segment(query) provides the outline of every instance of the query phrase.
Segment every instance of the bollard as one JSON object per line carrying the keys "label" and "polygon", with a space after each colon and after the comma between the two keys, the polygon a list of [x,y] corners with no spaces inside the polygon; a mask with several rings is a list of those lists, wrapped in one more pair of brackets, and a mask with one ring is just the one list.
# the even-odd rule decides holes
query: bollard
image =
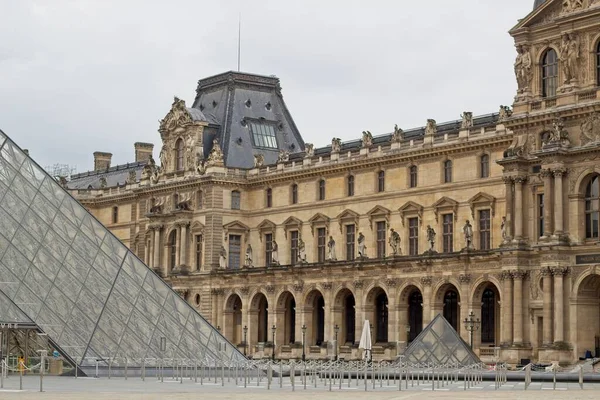
{"label": "bollard", "polygon": [[128,380],[128,358],[125,359],[124,374],[125,380]]}
{"label": "bollard", "polygon": [[556,365],[553,369],[553,390],[556,390],[556,368],[557,370]]}
{"label": "bollard", "polygon": [[248,387],[247,386],[248,374],[248,369],[246,364],[244,367],[244,388]]}
{"label": "bollard", "polygon": [[44,355],[42,352],[41,356],[40,365],[40,392],[43,392],[43,384],[44,366],[45,363],[44,359]]}
{"label": "bollard", "polygon": [[290,378],[292,387],[292,391],[295,391],[295,367],[294,369],[295,364],[291,364],[290,374]]}
{"label": "bollard", "polygon": [[4,372],[5,374],[4,365],[4,360],[0,359],[0,388],[4,389]]}
{"label": "bollard", "polygon": [[282,378],[283,380],[282,365],[283,364],[281,361],[279,364],[279,385],[281,389],[282,387]]}
{"label": "bollard", "polygon": [[23,390],[23,381],[22,383],[23,376],[23,372],[24,366],[22,361],[19,361],[18,366],[19,364],[20,376],[20,385],[19,389],[22,390]]}
{"label": "bollard", "polygon": [[304,377],[303,386],[304,384],[304,389],[305,391],[307,387],[307,383],[306,368],[306,362],[303,362]]}
{"label": "bollard", "polygon": [[268,364],[267,375],[267,389],[270,390],[271,388],[272,370],[271,364]]}
{"label": "bollard", "polygon": [[[194,373],[195,383],[199,382],[198,381],[198,371],[197,364],[198,364],[197,360],[195,360],[194,369]],[[237,385],[237,375],[236,377],[236,387]]]}
{"label": "bollard", "polygon": [[579,384],[581,389],[583,389],[583,370],[582,366],[580,366],[579,375]]}

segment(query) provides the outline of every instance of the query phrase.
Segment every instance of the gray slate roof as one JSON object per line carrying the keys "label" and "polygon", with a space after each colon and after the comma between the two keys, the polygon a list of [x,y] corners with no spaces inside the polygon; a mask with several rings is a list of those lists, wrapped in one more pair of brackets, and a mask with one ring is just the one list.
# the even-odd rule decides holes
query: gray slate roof
{"label": "gray slate roof", "polygon": [[111,167],[104,171],[90,171],[72,175],[70,180],[67,185],[67,189],[98,189],[102,187],[100,181],[102,177],[106,178],[107,183],[106,187],[124,186],[126,183],[129,176],[129,171],[134,170],[136,173],[136,182],[140,182],[142,171],[147,162],[143,161],[141,162],[135,162]]}
{"label": "gray slate roof", "polygon": [[546,0],[534,0],[534,4],[533,8],[534,10],[538,7],[542,5],[542,4],[546,2]]}

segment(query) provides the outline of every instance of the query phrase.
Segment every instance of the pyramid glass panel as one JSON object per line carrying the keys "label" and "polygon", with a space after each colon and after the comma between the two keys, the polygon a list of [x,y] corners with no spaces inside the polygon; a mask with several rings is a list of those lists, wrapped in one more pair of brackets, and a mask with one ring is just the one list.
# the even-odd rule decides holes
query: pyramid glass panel
{"label": "pyramid glass panel", "polygon": [[[0,131],[0,272],[0,322],[32,322],[50,338],[70,361],[89,366],[95,365],[97,359],[130,357],[140,363],[142,357],[179,357],[201,360],[207,357],[211,359],[244,360],[244,356],[222,336],[184,300],[151,270],[4,134]],[[161,338],[167,338],[167,350],[163,355],[160,349]]]}

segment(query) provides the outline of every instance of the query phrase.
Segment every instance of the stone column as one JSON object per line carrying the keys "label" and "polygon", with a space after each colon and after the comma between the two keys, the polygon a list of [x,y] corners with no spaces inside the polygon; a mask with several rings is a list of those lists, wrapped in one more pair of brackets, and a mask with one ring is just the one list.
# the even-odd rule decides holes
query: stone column
{"label": "stone column", "polygon": [[178,223],[175,228],[176,232],[176,250],[175,261],[175,265],[171,267],[175,268],[180,266],[180,260],[181,254],[180,250],[181,236],[180,226]]}
{"label": "stone column", "polygon": [[501,275],[501,279],[503,282],[502,311],[502,343],[508,346],[512,345],[513,321],[512,309],[513,301],[513,286],[512,277],[509,271],[503,271]]}
{"label": "stone column", "polygon": [[[160,261],[160,227],[155,227],[154,230],[154,240],[153,249],[154,253],[153,260],[153,267],[155,268],[159,268],[161,264]],[[163,277],[164,277],[168,276],[166,264],[164,267],[163,265]]]}
{"label": "stone column", "polygon": [[423,286],[424,291],[423,292],[423,329],[432,321],[431,297],[432,287],[431,289],[432,281],[432,276],[425,276],[421,278],[421,282]]}
{"label": "stone column", "polygon": [[514,219],[513,212],[513,178],[506,176],[503,178],[505,185],[506,211],[506,241],[512,240],[513,234],[513,223]]}
{"label": "stone column", "polygon": [[520,176],[515,177],[515,220],[514,224],[515,228],[515,234],[514,241],[521,241],[523,238],[523,199],[522,190],[523,184],[526,180],[526,177]]}
{"label": "stone column", "polygon": [[408,316],[408,304],[400,304],[396,306],[398,318],[397,330],[398,328],[398,341],[408,343],[408,337],[407,326],[409,325]]}
{"label": "stone column", "polygon": [[333,329],[335,325],[335,319],[333,314],[332,283],[327,282],[323,284],[325,291],[323,294],[324,298],[324,341],[329,343],[333,343],[335,336]]}
{"label": "stone column", "polygon": [[188,237],[187,232],[187,223],[183,223],[182,225],[181,223],[181,228],[180,251],[181,255],[180,256],[180,265],[188,266],[187,257],[188,253],[187,248]]}
{"label": "stone column", "polygon": [[[464,327],[462,321],[467,319],[472,307],[473,311],[476,313],[481,311],[481,298],[477,304],[472,304],[472,299],[469,298],[469,288],[471,280],[471,274],[462,274],[458,277],[460,284],[460,317],[458,323],[458,331],[462,339],[469,343],[470,341],[470,334]],[[477,332],[474,333],[477,335]]]}
{"label": "stone column", "polygon": [[513,319],[513,342],[515,345],[519,345],[523,344],[523,280],[526,274],[524,271],[517,270],[512,272],[514,287],[514,296]]}
{"label": "stone column", "polygon": [[[148,267],[152,269],[153,267],[151,264],[151,256],[150,258],[151,251],[148,240],[144,239],[145,248],[144,257],[143,261]],[[152,232],[151,236],[153,234]]]}
{"label": "stone column", "polygon": [[551,271],[547,268],[543,268],[541,272],[543,279],[543,345],[552,345],[552,280]]}
{"label": "stone column", "polygon": [[554,318],[555,316],[554,324],[555,328],[554,337],[554,343],[564,342],[564,305],[563,282],[563,277],[567,270],[565,267],[553,268],[552,273],[554,276]]}
{"label": "stone column", "polygon": [[400,339],[398,338],[399,332],[398,318],[397,303],[397,290],[398,280],[392,278],[385,281],[389,291],[388,304],[388,343],[395,343]]}
{"label": "stone column", "polygon": [[554,175],[555,194],[554,199],[555,204],[554,215],[554,235],[559,238],[561,237],[564,232],[563,202],[563,177],[566,173],[566,168],[558,168],[553,171]]}
{"label": "stone column", "polygon": [[540,174],[544,181],[544,227],[543,238],[549,238],[552,234],[552,225],[553,215],[552,210],[553,206],[552,197],[552,172],[548,169],[543,169]]}

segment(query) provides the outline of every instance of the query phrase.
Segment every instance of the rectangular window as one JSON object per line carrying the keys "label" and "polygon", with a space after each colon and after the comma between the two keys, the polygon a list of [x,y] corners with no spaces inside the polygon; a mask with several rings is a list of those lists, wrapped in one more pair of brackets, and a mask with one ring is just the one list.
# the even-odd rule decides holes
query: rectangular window
{"label": "rectangular window", "polygon": [[298,246],[299,232],[297,231],[291,231],[290,242],[291,255],[290,256],[291,265],[293,265],[297,264],[298,260]]}
{"label": "rectangular window", "polygon": [[273,235],[271,233],[265,234],[265,265],[269,267],[272,263],[272,254],[273,246],[272,248],[273,240]]}
{"label": "rectangular window", "polygon": [[253,144],[255,147],[272,148],[278,148],[274,125],[252,121],[248,122],[253,140]]}
{"label": "rectangular window", "polygon": [[354,176],[350,175],[347,179],[347,196],[354,196]]}
{"label": "rectangular window", "polygon": [[229,256],[228,267],[231,269],[239,269],[241,264],[240,265],[241,257],[241,235],[229,235]]}
{"label": "rectangular window", "polygon": [[479,228],[480,250],[489,250],[491,247],[491,225],[490,210],[480,210],[479,213]]}
{"label": "rectangular window", "polygon": [[201,270],[202,262],[202,235],[195,235],[195,267],[196,271],[200,271]]}
{"label": "rectangular window", "polygon": [[538,201],[538,237],[540,237],[544,236],[544,194],[539,194],[537,195]]}
{"label": "rectangular window", "polygon": [[298,186],[299,185],[296,184],[292,185],[291,194],[292,205],[293,204],[297,204],[298,202]]}
{"label": "rectangular window", "polygon": [[408,218],[409,234],[409,255],[418,255],[419,248],[418,225],[418,218]]}
{"label": "rectangular window", "polygon": [[445,183],[449,183],[452,182],[452,161],[448,160],[444,162],[444,181]]}
{"label": "rectangular window", "polygon": [[385,171],[379,171],[378,174],[378,192],[380,192],[380,193],[385,191]]}
{"label": "rectangular window", "polygon": [[454,214],[443,214],[443,253],[449,253],[453,252],[453,230]]}
{"label": "rectangular window", "polygon": [[272,206],[272,189],[270,188],[269,187],[266,191],[266,206],[267,208],[271,208]]}
{"label": "rectangular window", "polygon": [[346,225],[346,261],[350,261],[354,260],[355,256],[355,225],[351,224],[352,225]]}
{"label": "rectangular window", "polygon": [[234,210],[240,210],[241,196],[240,192],[236,190],[235,190],[231,192],[231,209]]}
{"label": "rectangular window", "polygon": [[112,210],[112,223],[118,223],[118,208],[116,205]]}
{"label": "rectangular window", "polygon": [[317,249],[318,261],[320,262],[324,262],[326,258],[326,229],[324,228],[318,228],[317,231]]}
{"label": "rectangular window", "polygon": [[481,175],[480,173],[481,178],[488,178],[489,176],[489,155],[485,154],[481,156],[480,161],[480,169]]}
{"label": "rectangular window", "polygon": [[377,241],[377,258],[382,259],[386,257],[386,221],[381,221],[376,223]]}
{"label": "rectangular window", "polygon": [[318,199],[321,200],[325,200],[325,180],[321,180],[319,181],[318,194]]}
{"label": "rectangular window", "polygon": [[418,183],[417,166],[411,166],[409,170],[410,178],[410,188],[416,188]]}

